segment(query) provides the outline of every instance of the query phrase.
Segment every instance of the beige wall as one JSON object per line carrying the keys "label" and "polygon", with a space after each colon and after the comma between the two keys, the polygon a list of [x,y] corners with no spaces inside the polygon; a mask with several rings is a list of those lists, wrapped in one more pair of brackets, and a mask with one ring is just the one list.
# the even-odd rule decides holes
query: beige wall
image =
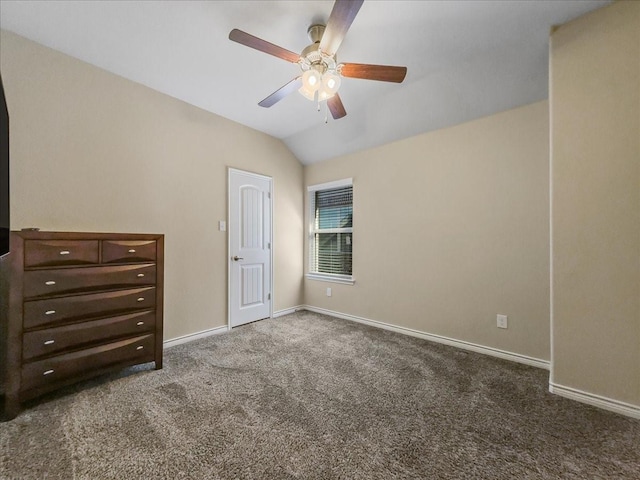
{"label": "beige wall", "polygon": [[552,189],[553,313],[552,326],[553,348],[552,383],[640,406],[640,2],[618,2],[562,26],[552,34],[551,55],[550,107],[552,128]]}
{"label": "beige wall", "polygon": [[[421,135],[305,168],[305,184],[310,185],[350,177],[354,178],[354,253],[353,266],[356,283],[352,286],[305,280],[305,301],[309,305],[474,343],[544,360],[549,360],[549,132],[547,102],[540,102],[461,125]],[[509,315],[509,329],[496,328],[497,313]],[[332,297],[326,297],[326,287],[332,287]]]}
{"label": "beige wall", "polygon": [[3,31],[0,44],[1,69],[10,113],[11,131],[11,213],[13,228],[34,227],[49,230],[141,232],[164,233],[166,258],[165,335],[167,339],[223,325],[227,322],[227,289],[226,232],[217,231],[217,222],[227,216],[227,170],[229,166],[269,175],[274,178],[275,311],[302,304],[302,236],[303,168],[281,141],[202,110],[7,32]]}

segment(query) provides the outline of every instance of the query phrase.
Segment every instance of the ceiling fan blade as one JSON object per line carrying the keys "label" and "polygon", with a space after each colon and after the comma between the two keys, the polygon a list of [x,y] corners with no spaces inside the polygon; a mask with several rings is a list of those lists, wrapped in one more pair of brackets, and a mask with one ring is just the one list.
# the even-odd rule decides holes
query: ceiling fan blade
{"label": "ceiling fan blade", "polygon": [[301,77],[297,77],[286,84],[261,101],[258,105],[267,108],[272,106],[279,101],[291,93],[299,89],[302,85],[302,81]]}
{"label": "ceiling fan blade", "polygon": [[330,15],[322,38],[320,44],[320,50],[328,55],[334,55],[340,46],[349,28],[362,5],[364,0],[336,0]]}
{"label": "ceiling fan blade", "polygon": [[346,111],[338,94],[336,94],[327,100],[327,104],[332,116],[336,120],[346,116]]}
{"label": "ceiling fan blade", "polygon": [[233,41],[249,47],[291,62],[296,63],[300,58],[299,54],[290,51],[266,41],[242,31],[234,28],[229,35],[229,39]]}
{"label": "ceiling fan blade", "polygon": [[347,63],[342,65],[340,72],[342,76],[347,77],[373,80],[400,83],[404,80],[408,69],[405,67],[378,65]]}

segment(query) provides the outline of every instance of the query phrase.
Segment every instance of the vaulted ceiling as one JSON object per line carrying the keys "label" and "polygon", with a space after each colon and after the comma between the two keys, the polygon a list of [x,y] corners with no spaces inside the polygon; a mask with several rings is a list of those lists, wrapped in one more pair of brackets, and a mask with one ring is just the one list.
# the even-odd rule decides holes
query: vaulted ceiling
{"label": "vaulted ceiling", "polygon": [[230,41],[227,36],[234,27],[298,53],[308,44],[307,29],[312,23],[326,23],[334,1],[4,1],[0,2],[0,27],[196,106],[281,139],[303,163],[308,164],[459,123],[547,98],[548,86],[548,40],[550,28],[611,2],[605,0],[391,1],[371,0],[365,1],[338,52],[338,61],[406,66],[409,72],[403,84],[344,78],[339,92],[348,116],[325,123],[325,111],[295,92],[269,109],[258,106],[258,102],[299,74],[299,66]]}

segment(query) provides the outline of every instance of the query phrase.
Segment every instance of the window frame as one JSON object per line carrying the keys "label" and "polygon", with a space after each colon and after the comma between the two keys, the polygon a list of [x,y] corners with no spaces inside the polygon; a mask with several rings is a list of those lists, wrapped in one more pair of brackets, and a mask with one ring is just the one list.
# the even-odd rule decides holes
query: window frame
{"label": "window frame", "polygon": [[[315,234],[321,232],[315,229],[316,214],[315,209],[315,195],[317,191],[329,190],[337,188],[351,186],[353,190],[353,178],[347,178],[345,179],[313,185],[307,187],[308,215],[308,233],[307,237],[308,255],[308,260],[306,278],[312,280],[316,280],[351,285],[355,283],[354,275],[334,274],[312,271],[313,265],[313,253],[315,250]],[[349,233],[353,235],[354,226],[345,228],[322,229],[321,233]],[[353,242],[352,244],[352,256],[353,254]]]}

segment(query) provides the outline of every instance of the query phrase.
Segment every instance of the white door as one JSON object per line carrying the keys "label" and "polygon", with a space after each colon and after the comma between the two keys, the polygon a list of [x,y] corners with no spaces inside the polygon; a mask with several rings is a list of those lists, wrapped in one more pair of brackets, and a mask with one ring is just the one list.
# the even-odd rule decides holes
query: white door
{"label": "white door", "polygon": [[272,182],[271,178],[234,169],[229,169],[229,305],[230,326],[233,327],[271,316],[271,190]]}

